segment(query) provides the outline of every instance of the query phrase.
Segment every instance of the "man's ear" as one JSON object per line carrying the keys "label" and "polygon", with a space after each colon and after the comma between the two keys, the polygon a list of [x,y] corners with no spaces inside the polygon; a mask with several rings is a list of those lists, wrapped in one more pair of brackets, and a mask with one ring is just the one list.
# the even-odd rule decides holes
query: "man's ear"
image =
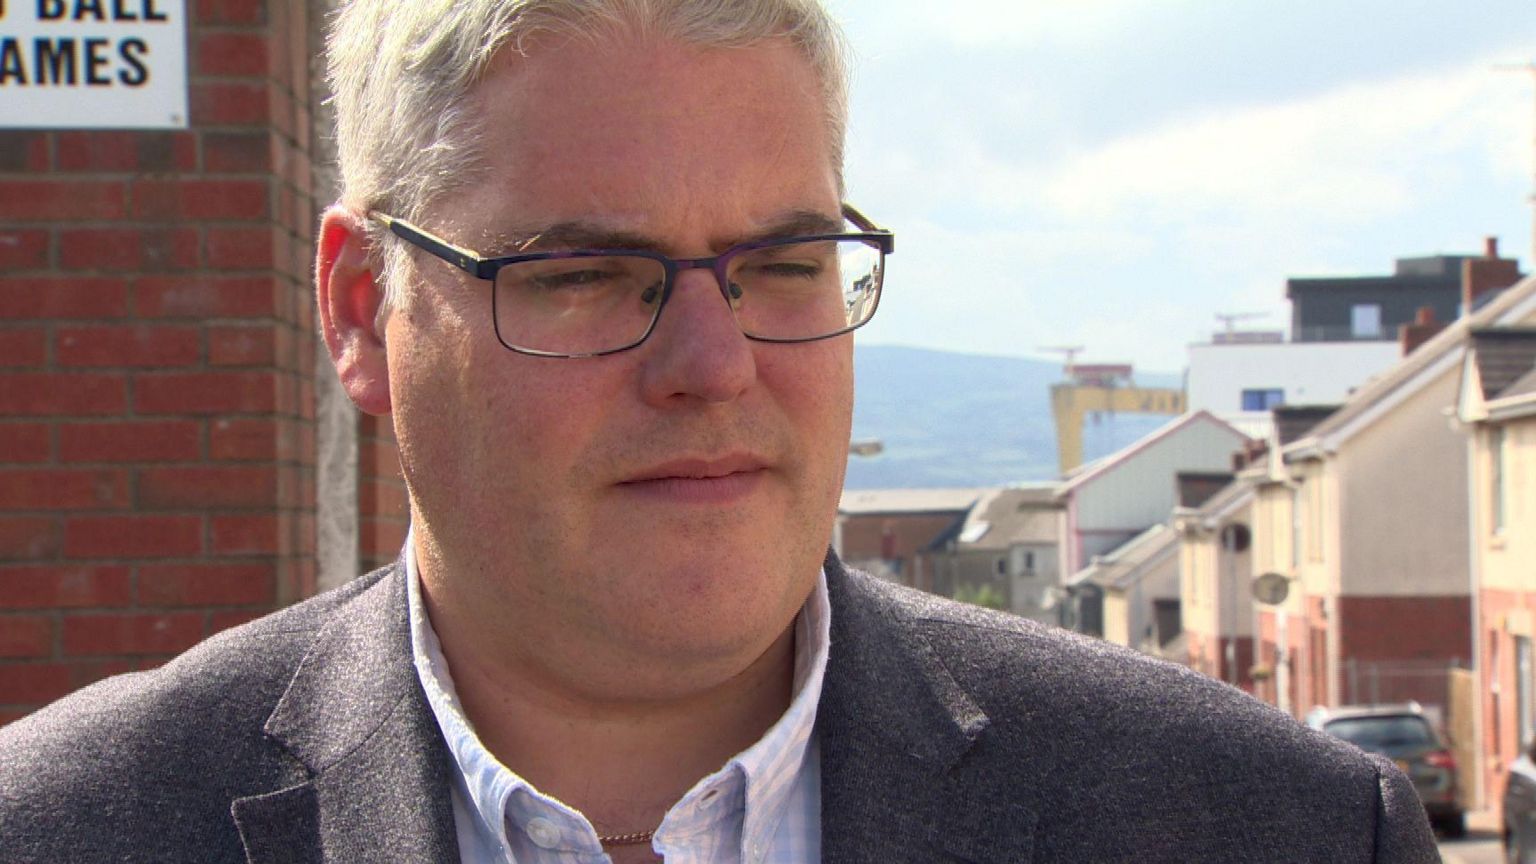
{"label": "man's ear", "polygon": [[377,416],[391,411],[387,356],[383,329],[385,316],[379,315],[384,299],[383,287],[374,274],[368,253],[368,244],[362,216],[338,206],[333,206],[322,215],[316,270],[318,307],[323,335],[345,391],[360,410]]}

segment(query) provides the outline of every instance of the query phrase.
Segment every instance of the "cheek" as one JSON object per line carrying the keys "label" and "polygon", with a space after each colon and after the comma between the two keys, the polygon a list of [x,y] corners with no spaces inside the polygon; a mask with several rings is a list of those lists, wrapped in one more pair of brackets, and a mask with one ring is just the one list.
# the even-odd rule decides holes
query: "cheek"
{"label": "cheek", "polygon": [[776,354],[759,361],[759,374],[775,395],[781,409],[794,427],[805,458],[816,458],[835,463],[839,481],[852,421],[853,380],[851,351],[838,340],[829,342],[782,346],[797,353]]}

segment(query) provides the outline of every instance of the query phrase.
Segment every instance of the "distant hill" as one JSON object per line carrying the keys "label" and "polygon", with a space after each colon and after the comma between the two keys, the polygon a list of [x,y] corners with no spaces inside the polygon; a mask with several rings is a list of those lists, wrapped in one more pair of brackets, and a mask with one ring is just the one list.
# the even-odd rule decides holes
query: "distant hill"
{"label": "distant hill", "polygon": [[[879,438],[885,451],[877,457],[850,457],[847,488],[978,486],[1054,478],[1057,474],[1057,453],[1048,387],[1062,378],[1059,362],[976,355],[891,346],[858,346],[855,353],[856,387],[853,437]],[[1115,414],[1085,428],[1085,456],[1090,459],[1118,450],[1167,422],[1169,417]],[[1179,375],[1138,373],[1136,382],[1144,386],[1179,386]]]}

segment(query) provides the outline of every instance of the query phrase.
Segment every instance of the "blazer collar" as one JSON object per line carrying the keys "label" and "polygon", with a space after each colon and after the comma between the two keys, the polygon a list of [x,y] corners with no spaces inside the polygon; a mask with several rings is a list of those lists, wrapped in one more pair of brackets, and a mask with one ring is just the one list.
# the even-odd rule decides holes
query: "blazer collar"
{"label": "blazer collar", "polygon": [[867,576],[850,576],[836,556],[829,553],[825,565],[832,608],[831,651],[818,718],[822,767],[823,862],[912,861],[1028,862],[1037,814],[1026,806],[975,781],[970,764],[984,758],[985,733],[991,722],[984,710],[947,669],[908,608],[876,595],[884,591]]}
{"label": "blazer collar", "polygon": [[236,800],[231,808],[251,863],[393,860],[458,860],[450,795],[449,757],[412,665],[403,569],[397,564],[383,571],[373,584],[339,606],[317,636],[263,729],[310,773],[307,781],[266,794]]}

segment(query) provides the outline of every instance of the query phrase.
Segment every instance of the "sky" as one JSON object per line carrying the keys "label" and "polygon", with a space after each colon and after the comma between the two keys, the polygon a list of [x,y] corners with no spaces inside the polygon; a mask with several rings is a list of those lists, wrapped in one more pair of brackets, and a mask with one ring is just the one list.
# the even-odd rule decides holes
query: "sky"
{"label": "sky", "polygon": [[847,163],[848,200],[898,235],[879,312],[860,341],[1009,356],[1046,356],[1044,346],[1082,345],[1079,362],[1129,362],[1146,371],[1179,371],[1191,342],[1209,341],[1220,313],[1263,314],[1238,326],[1284,330],[1290,321],[1284,281],[1291,276],[1388,274],[1396,257],[1480,253],[1485,236],[1499,236],[1501,253],[1531,264],[1536,78],[1524,66],[1536,60],[1536,9],[1528,1],[1267,0],[827,0],[847,31],[855,59]]}

